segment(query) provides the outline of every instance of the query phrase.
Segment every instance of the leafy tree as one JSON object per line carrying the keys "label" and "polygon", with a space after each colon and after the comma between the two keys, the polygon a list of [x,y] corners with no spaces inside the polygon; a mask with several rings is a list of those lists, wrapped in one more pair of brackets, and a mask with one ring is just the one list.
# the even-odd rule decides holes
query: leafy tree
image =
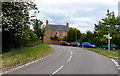
{"label": "leafy tree", "polygon": [[38,37],[39,39],[40,37],[40,41],[41,39],[43,43],[43,40],[45,29],[44,25],[42,25],[43,23],[41,20],[35,19],[30,20],[32,21],[33,29],[34,29],[34,33],[36,33]]}
{"label": "leafy tree", "polygon": [[31,2],[3,2],[2,5],[2,30],[5,31],[9,31],[13,30],[14,31],[13,34],[18,35],[24,33],[24,31],[28,25],[25,25],[29,23],[29,17],[30,19],[29,14],[29,10],[34,9],[36,9],[35,4],[34,4]]}
{"label": "leafy tree", "polygon": [[120,35],[120,17],[115,17],[115,16],[114,12],[110,12],[108,9],[107,12],[105,19],[104,17],[101,21],[100,20],[98,24],[95,24],[95,31],[96,37],[94,38],[98,41],[96,42],[99,42],[98,46],[100,44],[105,45],[107,43],[107,39],[106,39],[102,36],[105,35],[109,33],[110,33],[110,35],[114,38],[112,40],[114,41],[111,41],[119,46],[120,46],[120,39],[118,35]]}
{"label": "leafy tree", "polygon": [[50,37],[51,40],[59,40],[59,37],[55,35],[54,37]]}
{"label": "leafy tree", "polygon": [[106,17],[102,19],[103,20],[98,22],[100,23],[96,24],[95,25],[95,31],[98,35],[102,35],[110,33],[111,35],[115,34],[119,34],[120,32],[120,28],[119,30],[120,26],[120,18],[119,17],[115,17],[115,16],[114,12],[109,12],[109,10],[107,10],[107,12]]}
{"label": "leafy tree", "polygon": [[77,40],[82,43],[83,42],[87,42],[88,41],[86,37],[86,34],[85,33],[81,33],[81,37]]}
{"label": "leafy tree", "polygon": [[[27,38],[29,35],[29,33],[28,33],[30,29],[29,24],[29,19],[30,19],[29,15],[29,11],[33,9],[33,10],[37,10],[36,5],[32,2],[2,2],[2,15],[1,13],[2,17],[2,34],[3,42],[2,40],[3,50],[6,49],[18,47],[23,46],[27,42],[30,40]],[[25,41],[24,43],[22,40],[22,39],[23,37]]]}
{"label": "leafy tree", "polygon": [[66,37],[65,36],[63,40],[64,40],[68,41],[73,42],[79,39],[77,38],[80,38],[81,34],[81,33],[78,29],[74,28],[69,28],[69,30],[67,32],[68,35]]}

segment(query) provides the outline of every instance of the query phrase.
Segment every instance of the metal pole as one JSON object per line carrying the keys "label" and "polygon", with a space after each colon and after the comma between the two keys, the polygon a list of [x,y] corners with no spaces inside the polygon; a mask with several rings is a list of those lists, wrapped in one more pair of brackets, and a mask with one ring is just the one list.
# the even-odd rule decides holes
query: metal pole
{"label": "metal pole", "polygon": [[108,39],[108,49],[110,52],[110,33],[107,35],[109,36]]}

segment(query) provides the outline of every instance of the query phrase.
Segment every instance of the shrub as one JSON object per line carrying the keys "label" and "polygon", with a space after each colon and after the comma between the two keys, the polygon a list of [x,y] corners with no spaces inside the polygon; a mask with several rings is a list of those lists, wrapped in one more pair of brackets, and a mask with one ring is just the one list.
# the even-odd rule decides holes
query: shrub
{"label": "shrub", "polygon": [[58,40],[59,37],[55,35],[54,37],[50,37],[51,40]]}

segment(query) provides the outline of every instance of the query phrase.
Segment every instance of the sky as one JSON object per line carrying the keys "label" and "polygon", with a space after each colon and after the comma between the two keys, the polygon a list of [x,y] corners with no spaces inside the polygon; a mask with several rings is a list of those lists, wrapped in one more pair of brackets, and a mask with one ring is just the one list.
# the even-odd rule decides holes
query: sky
{"label": "sky", "polygon": [[39,19],[44,22],[45,25],[45,21],[48,20],[50,24],[64,25],[68,22],[70,27],[76,28],[80,30],[83,34],[84,33],[87,31],[92,31],[93,33],[94,29],[94,24],[99,23],[97,22],[101,20],[101,19],[105,17],[106,12],[109,8],[110,11],[114,11],[116,16],[118,15],[118,3],[120,0],[35,0],[34,2],[37,6],[39,11],[41,12],[37,14],[36,13],[36,18]]}

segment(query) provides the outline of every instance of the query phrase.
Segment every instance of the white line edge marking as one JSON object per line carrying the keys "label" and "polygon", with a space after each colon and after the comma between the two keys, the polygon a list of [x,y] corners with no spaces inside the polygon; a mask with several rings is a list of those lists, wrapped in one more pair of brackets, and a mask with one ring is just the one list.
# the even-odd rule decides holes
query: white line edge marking
{"label": "white line edge marking", "polygon": [[119,70],[120,68],[120,67],[117,66],[120,66],[118,63],[119,62],[117,62],[113,59],[110,60],[113,61],[115,65],[116,65]]}
{"label": "white line edge marking", "polygon": [[15,70],[21,68],[25,66],[27,66],[34,63],[42,60],[46,58],[52,54],[49,54],[49,55],[37,60],[35,60],[31,62],[25,64],[12,69],[1,73],[0,74],[4,74]]}
{"label": "white line edge marking", "polygon": [[60,68],[53,72],[50,76],[51,76],[56,73],[64,67],[63,64]]}

